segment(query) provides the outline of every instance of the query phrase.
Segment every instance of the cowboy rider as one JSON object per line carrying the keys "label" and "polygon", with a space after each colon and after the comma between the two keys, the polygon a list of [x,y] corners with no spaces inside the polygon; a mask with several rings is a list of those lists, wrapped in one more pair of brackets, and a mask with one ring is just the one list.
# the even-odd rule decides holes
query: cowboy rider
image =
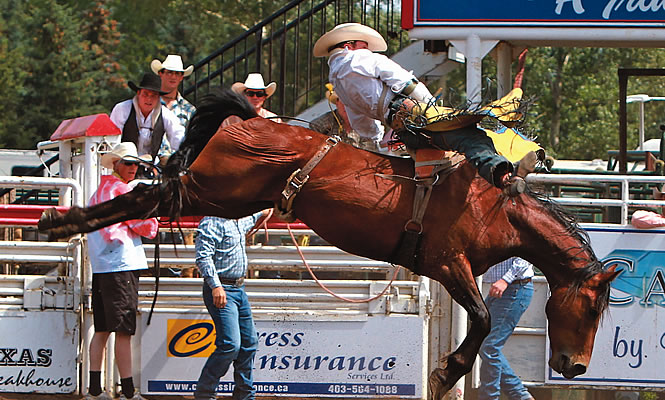
{"label": "cowboy rider", "polygon": [[[380,140],[384,132],[380,121],[397,130],[403,127],[402,122],[395,115],[401,104],[410,104],[409,109],[422,105],[430,112],[443,112],[445,108],[432,106],[433,97],[425,85],[412,74],[384,55],[374,52],[387,50],[387,44],[381,35],[372,28],[356,23],[344,23],[337,26],[317,40],[313,49],[314,57],[328,57],[329,73],[329,81],[334,85],[335,91],[346,107],[351,126],[362,137]],[[526,185],[523,178],[513,173],[515,168],[511,162],[497,153],[492,141],[484,132],[474,125],[482,116],[469,126],[457,127],[440,135],[444,146],[464,154],[469,161],[476,166],[480,175],[498,188],[505,189],[511,196],[524,192]]]}

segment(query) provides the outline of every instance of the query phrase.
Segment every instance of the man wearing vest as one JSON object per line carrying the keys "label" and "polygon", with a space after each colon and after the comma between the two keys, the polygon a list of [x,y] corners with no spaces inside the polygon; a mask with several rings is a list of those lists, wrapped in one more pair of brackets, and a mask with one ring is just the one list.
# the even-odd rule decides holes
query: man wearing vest
{"label": "man wearing vest", "polygon": [[109,117],[122,132],[121,142],[132,142],[136,144],[139,154],[150,154],[157,163],[164,164],[172,152],[178,149],[185,135],[185,130],[176,115],[160,103],[160,95],[165,94],[161,89],[161,80],[159,76],[152,74],[144,74],[139,86],[130,80],[127,85],[137,93],[133,98],[126,100],[115,105]]}

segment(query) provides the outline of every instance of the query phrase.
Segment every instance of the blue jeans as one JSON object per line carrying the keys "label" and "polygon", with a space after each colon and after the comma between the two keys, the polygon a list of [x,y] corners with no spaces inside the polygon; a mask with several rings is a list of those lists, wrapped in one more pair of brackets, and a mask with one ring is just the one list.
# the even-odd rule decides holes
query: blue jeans
{"label": "blue jeans", "polygon": [[223,285],[227,298],[227,304],[221,309],[214,306],[211,289],[204,282],[203,287],[203,294],[204,302],[213,320],[216,332],[215,349],[208,359],[200,375],[194,395],[195,399],[215,399],[217,387],[222,376],[226,374],[232,362],[233,363],[235,384],[232,399],[255,399],[255,390],[253,384],[253,370],[254,358],[258,345],[258,339],[252,315],[249,301],[243,287],[237,287],[229,285]]}
{"label": "blue jeans", "polygon": [[480,371],[481,384],[478,395],[478,400],[499,399],[502,389],[510,400],[523,400],[532,397],[513,371],[501,350],[529,305],[533,294],[533,283],[529,282],[525,284],[515,283],[508,286],[500,298],[488,297],[484,300],[491,316],[491,330],[481,346],[479,354],[482,360]]}
{"label": "blue jeans", "polygon": [[512,172],[514,168],[512,164],[504,157],[498,154],[490,137],[486,135],[484,131],[472,126],[440,134],[434,141],[441,140],[451,149],[463,153],[469,162],[477,168],[479,175],[495,186],[499,187],[501,177],[507,172]]}

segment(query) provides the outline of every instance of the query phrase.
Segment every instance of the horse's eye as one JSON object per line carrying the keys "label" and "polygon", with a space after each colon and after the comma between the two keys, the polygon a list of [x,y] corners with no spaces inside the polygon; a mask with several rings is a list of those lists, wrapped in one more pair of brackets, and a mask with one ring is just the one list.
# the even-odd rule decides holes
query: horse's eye
{"label": "horse's eye", "polygon": [[596,309],[592,308],[590,309],[589,309],[588,313],[591,319],[597,319],[599,317],[599,313]]}

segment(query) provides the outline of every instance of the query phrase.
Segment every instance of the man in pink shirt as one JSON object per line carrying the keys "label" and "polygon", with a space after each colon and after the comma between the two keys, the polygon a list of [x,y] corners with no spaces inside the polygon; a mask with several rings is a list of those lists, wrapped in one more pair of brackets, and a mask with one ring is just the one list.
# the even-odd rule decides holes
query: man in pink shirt
{"label": "man in pink shirt", "polygon": [[[93,273],[92,284],[92,303],[95,333],[90,344],[90,381],[89,392],[85,399],[112,399],[111,395],[101,389],[101,370],[107,340],[111,332],[115,332],[115,359],[120,374],[122,391],[120,399],[140,400],[144,398],[134,388],[132,373],[131,336],[135,334],[138,297],[139,271],[149,268],[140,236],[152,238],[156,236],[158,229],[156,217],[146,220],[134,220],[118,223],[88,234],[88,251]],[[101,156],[101,165],[114,171],[111,175],[103,175],[97,191],[92,195],[89,205],[94,205],[106,201],[133,189],[128,183],[134,179],[140,162],[150,162],[152,157],[148,155],[139,157],[134,142],[124,142],[115,146],[112,151]]]}

